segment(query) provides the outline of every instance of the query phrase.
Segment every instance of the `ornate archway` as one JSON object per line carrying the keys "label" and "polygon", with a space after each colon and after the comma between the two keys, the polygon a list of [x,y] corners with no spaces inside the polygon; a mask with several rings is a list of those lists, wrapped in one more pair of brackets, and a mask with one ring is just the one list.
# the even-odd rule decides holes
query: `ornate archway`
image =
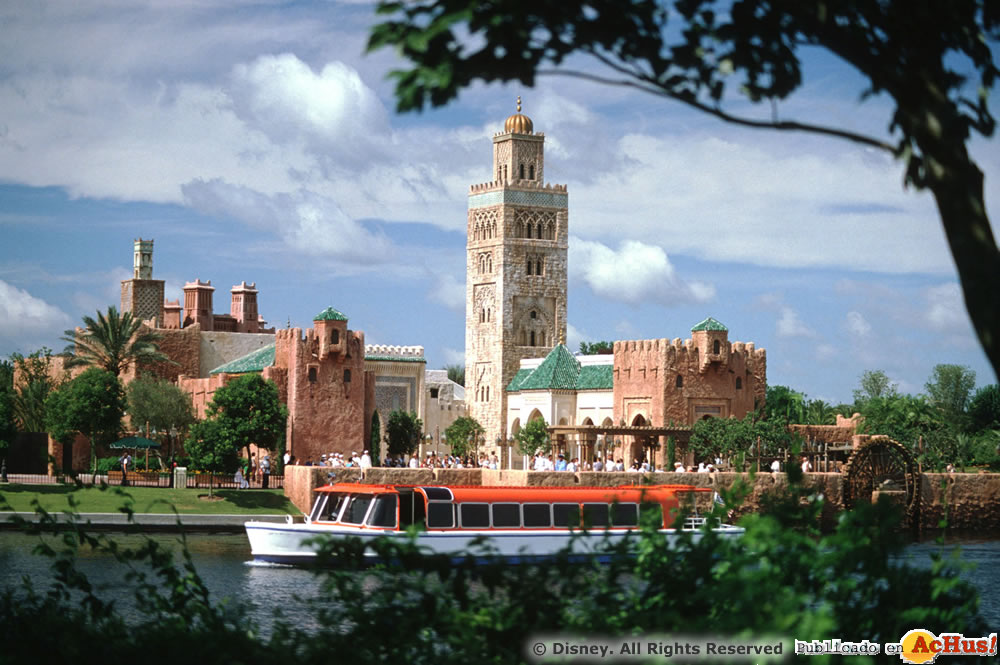
{"label": "ornate archway", "polygon": [[900,443],[886,437],[875,437],[865,442],[852,452],[844,468],[843,490],[845,507],[852,508],[861,503],[870,503],[880,495],[887,495],[900,505],[908,522],[915,524],[920,498],[920,476],[916,461],[910,451]]}

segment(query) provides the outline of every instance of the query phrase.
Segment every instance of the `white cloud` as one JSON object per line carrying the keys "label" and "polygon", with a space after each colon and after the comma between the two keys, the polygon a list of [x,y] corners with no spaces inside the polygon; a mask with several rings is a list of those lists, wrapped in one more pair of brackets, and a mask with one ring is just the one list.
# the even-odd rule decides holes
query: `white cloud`
{"label": "white cloud", "polygon": [[317,194],[300,190],[293,193],[266,195],[245,187],[234,185],[219,180],[190,182],[182,187],[186,202],[192,208],[211,215],[234,218],[255,228],[270,230],[282,237],[286,244],[306,255],[326,257],[354,264],[376,264],[388,262],[392,257],[392,244],[382,233],[373,233],[357,222],[349,218],[335,202]]}
{"label": "white cloud", "polygon": [[446,364],[453,365],[458,365],[464,367],[466,358],[464,350],[458,350],[448,347],[444,347],[442,350]]}
{"label": "white cloud", "polygon": [[464,280],[460,281],[450,274],[440,273],[434,279],[434,283],[428,295],[431,300],[444,305],[450,309],[457,312],[464,312],[466,304],[466,286]]}
{"label": "white cloud", "polygon": [[565,345],[575,354],[580,347],[580,342],[591,339],[590,335],[585,332],[578,329],[570,323],[567,323],[567,327]]}
{"label": "white cloud", "polygon": [[0,279],[0,336],[18,341],[28,342],[25,337],[38,334],[50,334],[55,329],[65,329],[70,323],[70,318],[66,313],[29,293]]}
{"label": "white cloud", "polygon": [[869,336],[872,330],[872,326],[859,311],[851,311],[846,314],[845,326],[848,332],[852,335],[858,338],[865,338]]}
{"label": "white cloud", "polygon": [[926,289],[923,295],[926,303],[924,311],[924,321],[932,330],[952,333],[965,330],[969,325],[963,297],[960,286],[956,283],[948,283]]}
{"label": "white cloud", "polygon": [[664,250],[658,246],[627,240],[622,242],[617,251],[599,243],[570,237],[569,266],[571,279],[583,280],[599,297],[638,306],[642,304],[653,303],[669,306],[687,303],[707,302],[716,296],[713,285],[698,282],[686,282],[677,275]]}
{"label": "white cloud", "polygon": [[782,306],[780,309],[780,315],[776,323],[776,334],[780,337],[815,337],[816,333],[803,322],[797,312],[789,306]]}

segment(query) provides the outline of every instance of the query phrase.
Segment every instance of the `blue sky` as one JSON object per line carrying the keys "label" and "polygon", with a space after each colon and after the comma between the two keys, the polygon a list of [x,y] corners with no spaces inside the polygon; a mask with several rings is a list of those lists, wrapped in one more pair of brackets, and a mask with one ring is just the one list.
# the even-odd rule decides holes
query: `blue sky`
{"label": "blue sky", "polygon": [[[768,379],[831,402],[848,401],[862,371],[881,368],[906,392],[920,392],[936,363],[958,363],[976,370],[979,386],[996,380],[970,328],[932,197],[902,189],[902,167],[884,155],[838,140],[735,128],[653,97],[560,77],[542,78],[535,89],[477,84],[445,109],[396,116],[387,71],[397,64],[391,52],[362,55],[374,8],[368,3],[98,1],[7,3],[0,8],[4,37],[0,42],[0,356],[60,345],[60,332],[119,300],[119,281],[130,276],[132,239],[155,238],[154,277],[166,280],[167,298],[179,298],[184,281],[210,279],[217,288],[216,311],[227,310],[229,287],[244,280],[258,284],[260,313],[273,325],[309,326],[313,315],[332,304],[372,343],[423,345],[431,369],[463,361],[466,196],[469,186],[491,178],[491,137],[522,95],[525,112],[546,136],[546,178],[570,188],[569,346],[582,340],[690,337],[691,326],[710,315],[729,326],[731,340],[752,341],[768,350]],[[803,90],[778,107],[782,117],[835,125],[884,138],[889,112],[883,99],[857,103],[862,81],[832,60],[812,54]],[[987,208],[996,220],[1000,159],[995,140],[976,139],[970,147],[986,175]],[[733,100],[736,112],[770,113]]]}

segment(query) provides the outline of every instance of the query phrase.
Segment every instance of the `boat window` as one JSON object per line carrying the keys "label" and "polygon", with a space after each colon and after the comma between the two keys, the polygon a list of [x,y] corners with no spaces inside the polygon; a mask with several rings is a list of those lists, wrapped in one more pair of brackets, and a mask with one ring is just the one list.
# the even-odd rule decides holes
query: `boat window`
{"label": "boat window", "polygon": [[449,489],[441,487],[423,487],[422,489],[428,500],[442,500],[451,501],[453,497],[452,493]]}
{"label": "boat window", "polygon": [[344,493],[338,493],[325,496],[317,503],[317,509],[311,519],[318,521],[336,521],[344,504],[347,495]]}
{"label": "boat window", "polygon": [[608,505],[603,503],[591,503],[587,504],[583,504],[583,522],[586,527],[607,527],[609,524],[609,514]]}
{"label": "boat window", "polygon": [[518,528],[521,526],[520,515],[520,505],[512,503],[505,504],[492,504],[492,522],[494,527],[501,528]]}
{"label": "boat window", "polygon": [[535,528],[552,527],[551,517],[550,504],[544,503],[525,503],[522,508],[523,514],[523,523],[526,528]]}
{"label": "boat window", "polygon": [[321,519],[330,496],[324,495],[319,495],[314,503],[312,511],[310,515],[310,519],[315,521]]}
{"label": "boat window", "polygon": [[454,527],[454,507],[452,503],[448,502],[429,502],[427,508],[427,525],[431,528],[450,528]]}
{"label": "boat window", "polygon": [[[643,521],[650,519],[662,526],[663,521],[662,508],[660,504],[644,503],[640,505],[640,519]],[[652,519],[646,516],[650,514],[657,516]]]}
{"label": "boat window", "polygon": [[490,524],[490,517],[489,504],[483,503],[464,503],[460,505],[461,523],[461,527],[489,528]]}
{"label": "boat window", "polygon": [[638,525],[638,520],[637,505],[633,503],[619,503],[613,505],[611,509],[611,521],[613,526],[618,527],[633,527]]}
{"label": "boat window", "polygon": [[342,517],[341,522],[348,524],[361,524],[371,504],[374,497],[370,495],[356,495],[351,497]]}
{"label": "boat window", "polygon": [[557,527],[578,527],[580,523],[580,510],[578,504],[553,504],[552,508],[553,516],[553,524]]}
{"label": "boat window", "polygon": [[393,494],[388,494],[377,497],[375,505],[367,522],[368,526],[391,528],[396,527],[396,513],[397,497]]}

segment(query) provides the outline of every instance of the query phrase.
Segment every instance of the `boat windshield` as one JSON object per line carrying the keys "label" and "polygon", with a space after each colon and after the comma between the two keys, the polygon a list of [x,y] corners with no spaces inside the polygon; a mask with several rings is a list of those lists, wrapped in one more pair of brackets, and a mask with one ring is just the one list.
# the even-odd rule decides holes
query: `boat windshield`
{"label": "boat windshield", "polygon": [[360,494],[351,496],[342,516],[340,522],[347,524],[362,524],[370,506],[374,498],[372,495]]}
{"label": "boat windshield", "polygon": [[310,519],[314,521],[336,521],[345,502],[347,495],[346,493],[335,493],[319,497],[317,501]]}
{"label": "boat windshield", "polygon": [[396,524],[396,516],[397,496],[394,494],[387,494],[378,496],[366,522],[368,526],[387,528],[395,528]]}

